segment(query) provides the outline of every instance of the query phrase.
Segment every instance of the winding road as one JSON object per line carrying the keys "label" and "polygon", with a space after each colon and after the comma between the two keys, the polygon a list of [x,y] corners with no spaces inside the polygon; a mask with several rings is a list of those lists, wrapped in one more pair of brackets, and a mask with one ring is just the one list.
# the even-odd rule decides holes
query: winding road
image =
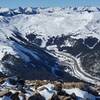
{"label": "winding road", "polygon": [[[79,60],[76,59],[76,58],[71,55],[67,53],[60,52],[56,51],[58,52],[54,52],[54,54],[59,60],[61,64],[67,67],[71,67],[70,68],[72,72],[72,75],[78,78],[79,79],[83,80],[90,83],[100,85],[100,78],[94,77],[87,73],[82,69],[81,64],[79,61]],[[64,63],[61,63],[62,62]]]}

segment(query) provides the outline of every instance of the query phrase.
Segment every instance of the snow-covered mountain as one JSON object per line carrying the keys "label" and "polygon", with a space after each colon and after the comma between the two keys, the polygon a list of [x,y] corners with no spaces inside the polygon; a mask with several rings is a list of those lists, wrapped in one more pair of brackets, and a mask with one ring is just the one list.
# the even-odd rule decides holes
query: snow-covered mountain
{"label": "snow-covered mountain", "polygon": [[[0,66],[0,71],[5,74],[10,75],[18,75],[23,77],[25,75],[27,78],[31,76],[33,78],[42,78],[46,79],[50,78],[54,78],[53,75],[57,78],[62,78],[62,76],[65,80],[69,75],[72,78],[69,73],[65,71],[65,66],[63,66],[63,68],[61,62],[59,65],[59,58],[57,55],[56,58],[52,52],[52,51],[64,53],[68,53],[72,56],[78,61],[80,61],[80,67],[81,67],[83,71],[97,79],[98,78],[100,78],[100,52],[99,54],[100,46],[100,8],[94,7],[76,7],[56,8],[22,8],[20,7],[16,9],[0,8]],[[63,57],[62,57],[64,62],[65,62],[65,58]],[[73,75],[74,77],[74,74],[70,74]],[[68,66],[68,64],[65,65]],[[42,77],[39,76],[42,75]]]}

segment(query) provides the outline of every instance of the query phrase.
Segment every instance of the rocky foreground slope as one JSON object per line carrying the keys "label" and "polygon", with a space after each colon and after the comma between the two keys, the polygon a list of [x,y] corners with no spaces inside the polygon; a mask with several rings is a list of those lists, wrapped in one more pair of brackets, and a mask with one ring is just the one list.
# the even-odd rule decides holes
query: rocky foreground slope
{"label": "rocky foreground slope", "polygon": [[[15,77],[11,77],[4,79],[5,78],[0,79],[0,100],[6,100],[10,99],[11,100],[15,100],[15,98],[19,98],[21,100],[87,100],[85,99],[94,100],[98,100],[100,99],[99,94],[100,90],[99,92],[100,87],[97,88],[92,85],[92,86],[88,84],[81,82],[66,82],[45,80],[36,80],[32,81],[26,80],[25,83],[22,79],[18,79]],[[18,94],[15,96],[13,95]]]}

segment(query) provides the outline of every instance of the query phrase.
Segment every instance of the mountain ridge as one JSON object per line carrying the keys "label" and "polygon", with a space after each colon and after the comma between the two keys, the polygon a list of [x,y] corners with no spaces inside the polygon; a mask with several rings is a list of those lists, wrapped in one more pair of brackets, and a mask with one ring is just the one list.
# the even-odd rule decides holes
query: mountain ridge
{"label": "mountain ridge", "polygon": [[11,16],[18,14],[38,14],[42,12],[46,12],[51,13],[57,11],[65,10],[71,12],[71,11],[82,12],[86,11],[89,12],[96,12],[100,11],[100,7],[95,7],[92,6],[88,7],[66,7],[62,8],[58,7],[52,7],[54,8],[50,7],[19,7],[14,9],[2,7],[0,7],[0,14],[4,15],[2,16],[8,16],[6,15]]}

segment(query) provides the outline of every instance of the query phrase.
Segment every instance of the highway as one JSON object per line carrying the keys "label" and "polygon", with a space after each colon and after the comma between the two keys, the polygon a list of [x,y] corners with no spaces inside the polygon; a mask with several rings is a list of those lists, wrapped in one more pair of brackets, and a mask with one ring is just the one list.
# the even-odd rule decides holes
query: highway
{"label": "highway", "polygon": [[80,60],[76,60],[78,59],[74,57],[70,54],[57,51],[58,52],[54,52],[54,55],[59,59],[59,63],[60,63],[65,66],[67,67],[71,67],[70,68],[72,72],[72,75],[76,77],[81,80],[83,80],[90,83],[100,85],[100,78],[94,77],[87,73],[82,69],[81,64],[79,61]]}

